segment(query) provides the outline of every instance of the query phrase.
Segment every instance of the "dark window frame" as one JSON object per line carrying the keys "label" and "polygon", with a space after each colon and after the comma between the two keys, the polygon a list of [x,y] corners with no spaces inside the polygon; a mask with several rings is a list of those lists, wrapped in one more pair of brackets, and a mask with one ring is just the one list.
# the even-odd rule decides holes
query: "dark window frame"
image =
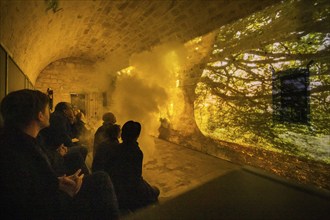
{"label": "dark window frame", "polygon": [[289,123],[302,124],[309,125],[310,119],[310,101],[309,72],[309,68],[293,68],[282,71],[277,72],[273,71],[273,89],[272,93],[273,101],[273,121],[276,123]]}

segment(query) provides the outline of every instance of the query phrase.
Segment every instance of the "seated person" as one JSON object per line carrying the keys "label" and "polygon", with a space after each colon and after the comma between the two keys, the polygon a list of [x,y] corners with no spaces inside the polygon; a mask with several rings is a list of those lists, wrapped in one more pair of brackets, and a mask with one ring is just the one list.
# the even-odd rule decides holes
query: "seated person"
{"label": "seated person", "polygon": [[0,146],[1,150],[0,159],[0,187],[2,191],[0,195],[0,200],[3,201],[0,207],[0,214],[2,218],[9,219],[117,219],[119,215],[116,197],[109,175],[104,172],[99,172],[85,176],[80,174],[81,170],[76,171],[74,174],[69,176],[65,175],[58,177],[53,170],[48,158],[36,139],[41,129],[49,126],[49,100],[46,94],[36,90],[23,89],[9,93],[1,102],[1,113],[4,120],[4,127],[0,135]]}
{"label": "seated person", "polygon": [[58,176],[64,175],[65,174],[70,175],[76,172],[76,170],[81,169],[83,174],[85,174],[85,175],[90,173],[88,169],[84,159],[80,153],[76,151],[71,151],[69,152],[68,148],[63,144],[59,142],[55,145],[59,147],[56,147],[48,146],[43,139],[42,133],[37,136],[38,143],[43,149],[43,150],[47,155],[51,164],[53,169]]}
{"label": "seated person", "polygon": [[106,169],[105,168],[106,164],[106,162],[110,156],[111,158],[111,153],[112,149],[114,146],[119,144],[120,130],[120,126],[116,124],[109,127],[105,130],[106,135],[108,136],[106,140],[101,143],[100,143],[93,160],[92,166],[92,170],[93,172]]}
{"label": "seated person", "polygon": [[74,137],[72,131],[72,124],[74,121],[73,110],[70,103],[64,102],[59,102],[55,107],[55,111],[51,114],[50,119],[50,126],[43,129],[40,133],[44,142],[45,146],[49,147],[53,150],[55,150],[62,144],[68,148],[68,154],[75,152],[76,153],[80,153],[84,161],[85,161],[88,153],[88,149],[73,142]]}
{"label": "seated person", "polygon": [[113,182],[118,200],[120,210],[128,210],[132,211],[149,205],[158,201],[158,197],[160,192],[158,188],[149,185],[142,177],[143,153],[141,150],[137,141],[141,131],[141,126],[139,122],[129,121],[123,125],[121,136],[123,143],[113,146],[111,152],[107,161],[105,170],[110,176]]}
{"label": "seated person", "polygon": [[93,157],[94,157],[98,147],[100,143],[104,142],[108,137],[108,136],[106,133],[106,129],[116,123],[116,118],[113,113],[109,112],[108,112],[104,114],[102,118],[103,122],[102,126],[99,127],[96,131],[94,137],[93,153]]}

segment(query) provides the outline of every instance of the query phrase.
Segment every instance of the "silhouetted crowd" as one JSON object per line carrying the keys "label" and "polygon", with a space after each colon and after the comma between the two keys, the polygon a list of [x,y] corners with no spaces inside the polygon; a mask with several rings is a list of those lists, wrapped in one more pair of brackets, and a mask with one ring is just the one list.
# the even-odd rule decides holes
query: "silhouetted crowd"
{"label": "silhouetted crowd", "polygon": [[102,126],[98,128],[94,135],[93,152],[93,161],[91,171],[86,165],[85,161],[90,149],[88,140],[83,139],[91,133],[87,127],[83,112],[72,107],[70,103],[61,102],[56,105],[54,112],[50,114],[49,99],[46,94],[36,90],[23,89],[8,94],[1,102],[1,113],[3,124],[1,129],[0,140],[1,151],[0,158],[1,168],[0,186],[2,191],[1,195],[0,218],[5,219],[118,219],[122,216],[152,204],[157,203],[160,192],[158,188],[149,184],[142,176],[143,154],[137,142],[141,132],[141,123],[133,121],[127,121],[122,127],[116,123],[116,117],[110,112],[104,113]]}

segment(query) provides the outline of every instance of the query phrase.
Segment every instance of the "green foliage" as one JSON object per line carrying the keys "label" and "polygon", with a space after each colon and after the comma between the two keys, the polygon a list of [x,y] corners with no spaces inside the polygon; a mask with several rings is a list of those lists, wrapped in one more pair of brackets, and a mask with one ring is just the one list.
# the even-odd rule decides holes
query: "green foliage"
{"label": "green foliage", "polygon": [[[195,113],[196,121],[204,134],[220,139],[245,145],[265,148],[324,161],[330,163],[330,157],[328,151],[330,141],[322,141],[330,137],[330,29],[328,24],[330,17],[328,3],[323,1],[311,1],[309,8],[305,8],[307,3],[298,1],[287,1],[278,6],[271,8],[266,11],[253,15],[236,23],[220,28],[217,40],[211,57],[212,62],[208,63],[203,73],[201,81],[196,88]],[[287,123],[279,124],[273,122],[272,95],[272,74],[271,67],[278,71],[294,68],[305,67],[310,60],[315,60],[310,69],[310,125],[300,125]],[[299,7],[304,7],[299,16],[304,17],[310,16],[311,20],[303,24],[288,20],[292,19],[291,14],[298,13]],[[282,21],[285,25],[281,33],[276,35]],[[314,16],[318,13],[323,16]],[[296,9],[297,11],[289,12]]]}

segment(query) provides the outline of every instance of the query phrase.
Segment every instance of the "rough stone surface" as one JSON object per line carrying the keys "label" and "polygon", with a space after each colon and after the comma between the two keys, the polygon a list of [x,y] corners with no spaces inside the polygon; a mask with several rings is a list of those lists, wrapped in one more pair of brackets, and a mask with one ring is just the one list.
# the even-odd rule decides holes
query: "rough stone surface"
{"label": "rough stone surface", "polygon": [[40,72],[49,64],[63,58],[77,57],[95,62],[106,59],[110,61],[109,69],[116,70],[127,67],[129,58],[132,54],[144,51],[158,44],[173,41],[184,42],[207,33],[225,24],[241,18],[272,4],[280,0],[239,0],[235,1],[217,0],[179,0],[165,0],[159,1],[141,0],[133,1],[127,0],[105,1],[58,1],[58,7],[47,10],[48,6],[45,1],[19,1],[5,0],[0,2],[1,14],[0,27],[1,25],[0,39],[1,43],[8,51],[21,68],[34,84]]}

